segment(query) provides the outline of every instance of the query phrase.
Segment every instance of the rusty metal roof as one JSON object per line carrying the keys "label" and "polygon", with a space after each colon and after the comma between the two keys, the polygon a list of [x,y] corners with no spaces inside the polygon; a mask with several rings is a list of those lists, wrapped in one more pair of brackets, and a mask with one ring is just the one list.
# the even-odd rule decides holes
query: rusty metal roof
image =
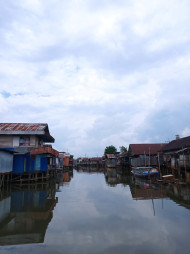
{"label": "rusty metal roof", "polygon": [[93,157],[89,159],[92,161],[101,161],[102,159],[102,157]]}
{"label": "rusty metal roof", "polygon": [[166,144],[164,143],[156,143],[154,144],[130,144],[129,147],[129,153],[132,155],[140,155],[147,154],[154,155],[161,151]]}
{"label": "rusty metal roof", "polygon": [[42,139],[46,142],[53,142],[55,141],[53,137],[50,135],[48,125],[47,123],[0,123],[0,135],[41,135]]}
{"label": "rusty metal roof", "polygon": [[190,147],[190,136],[187,137],[181,138],[180,138],[172,141],[167,144],[166,145],[162,150],[164,151],[162,152],[172,151],[181,149],[185,148]]}
{"label": "rusty metal roof", "polygon": [[128,152],[124,152],[122,153],[117,155],[117,157],[121,158],[124,157],[128,156]]}
{"label": "rusty metal roof", "polygon": [[41,123],[0,123],[0,131],[7,131],[5,132],[13,131],[11,132],[18,131],[43,131],[46,126],[47,128],[47,124]]}

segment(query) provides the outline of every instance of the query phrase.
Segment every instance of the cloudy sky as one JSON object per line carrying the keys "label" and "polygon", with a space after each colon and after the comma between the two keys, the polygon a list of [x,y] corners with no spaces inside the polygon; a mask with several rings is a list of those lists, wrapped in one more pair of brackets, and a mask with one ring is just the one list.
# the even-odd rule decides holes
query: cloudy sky
{"label": "cloudy sky", "polygon": [[190,1],[184,0],[84,0],[0,0],[0,110],[1,122],[15,122],[48,123],[51,135],[55,138],[54,148],[60,151],[67,151],[77,156],[101,156],[106,146],[113,145],[118,148],[123,145],[127,147],[131,143],[164,142],[174,139],[176,134],[183,136],[190,136],[190,119],[189,115],[190,101]]}

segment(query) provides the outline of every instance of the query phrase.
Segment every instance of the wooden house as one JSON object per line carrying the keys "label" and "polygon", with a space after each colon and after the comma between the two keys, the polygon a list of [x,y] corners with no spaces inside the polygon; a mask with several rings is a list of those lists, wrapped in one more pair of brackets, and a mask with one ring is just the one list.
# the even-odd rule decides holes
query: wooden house
{"label": "wooden house", "polygon": [[190,136],[182,138],[179,138],[178,134],[177,136],[178,137],[174,140],[170,142],[162,149],[163,153],[163,158],[165,163],[167,167],[172,169],[172,170],[184,173],[190,172]]}
{"label": "wooden house", "polygon": [[[55,140],[50,134],[48,126],[46,123],[0,123],[0,148],[9,149],[14,149],[13,169],[13,173],[19,174],[27,172],[33,172],[40,169],[38,168],[43,165],[43,169],[47,163],[45,162],[49,159],[49,165],[54,165],[54,159],[57,154],[51,151],[47,153],[43,152],[48,149],[44,147],[46,143],[53,143]],[[35,150],[40,148],[43,150],[40,154],[40,150],[37,151]]]}
{"label": "wooden house", "polygon": [[0,147],[3,148],[15,148],[15,150],[19,152],[19,151],[23,152],[24,150],[27,151],[27,149],[33,148],[40,147],[44,145],[44,143],[54,143],[54,138],[50,135],[49,131],[48,124],[44,123],[0,123]]}
{"label": "wooden house", "polygon": [[130,166],[134,167],[141,166],[149,166],[158,167],[158,159],[160,160],[160,164],[162,159],[160,155],[161,153],[161,149],[167,144],[159,143],[151,143],[149,144],[130,144],[128,149],[129,161]]}
{"label": "wooden house", "polygon": [[87,157],[81,157],[77,159],[77,166],[82,166],[82,167],[86,166],[86,167],[90,165],[90,159]]}
{"label": "wooden house", "polygon": [[117,154],[107,154],[105,155],[106,159],[106,167],[111,168],[115,168],[117,165]]}
{"label": "wooden house", "polygon": [[90,159],[90,165],[91,167],[95,167],[98,168],[99,167],[101,163],[102,157],[93,157],[91,158]]}
{"label": "wooden house", "polygon": [[128,152],[125,152],[121,153],[117,155],[118,161],[118,166],[124,167],[128,167],[129,165],[129,159]]}

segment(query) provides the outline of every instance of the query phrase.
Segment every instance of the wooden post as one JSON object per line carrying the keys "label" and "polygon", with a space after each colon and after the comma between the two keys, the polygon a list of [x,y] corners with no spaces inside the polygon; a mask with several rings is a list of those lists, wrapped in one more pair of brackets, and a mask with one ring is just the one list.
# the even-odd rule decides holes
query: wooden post
{"label": "wooden post", "polygon": [[149,168],[150,166],[150,146],[149,148]]}
{"label": "wooden post", "polygon": [[161,179],[162,175],[160,166],[160,162],[159,151],[158,153],[158,166],[160,177]]}
{"label": "wooden post", "polygon": [[184,153],[184,149],[182,147],[183,151],[183,164],[185,171],[185,182],[186,180],[187,175],[185,162],[184,155],[185,157]]}

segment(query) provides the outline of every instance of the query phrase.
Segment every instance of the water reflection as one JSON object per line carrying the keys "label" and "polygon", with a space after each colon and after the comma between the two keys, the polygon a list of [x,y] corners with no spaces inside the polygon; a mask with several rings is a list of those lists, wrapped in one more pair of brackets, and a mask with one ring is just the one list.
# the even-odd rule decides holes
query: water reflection
{"label": "water reflection", "polygon": [[3,193],[0,203],[0,245],[24,244],[29,243],[37,243],[44,242],[44,238],[47,227],[52,218],[52,211],[59,200],[55,197],[56,189],[55,184],[50,184],[46,185],[44,184],[42,185],[36,185],[28,186],[27,189],[18,186],[14,186],[9,194],[7,193]]}
{"label": "water reflection", "polygon": [[[71,254],[76,253],[108,254],[116,252],[120,254],[125,253],[189,253],[188,238],[190,231],[190,216],[189,205],[190,189],[188,185],[176,184],[160,184],[131,177],[125,170],[85,168],[81,168],[76,171],[69,171],[59,175],[53,184],[23,188],[18,187],[11,190],[7,190],[1,197],[0,204],[0,244],[5,245],[20,244],[13,249],[14,254],[20,253],[21,248],[26,253],[67,253]],[[4,248],[2,253],[9,254],[13,251],[6,246]],[[32,243],[29,248],[23,243]],[[39,245],[35,243],[43,243],[43,245]]]}
{"label": "water reflection", "polygon": [[101,168],[91,167],[82,167],[80,166],[76,168],[76,171],[79,173],[86,173],[91,174],[96,173],[96,174],[105,172],[105,168]]}
{"label": "water reflection", "polygon": [[114,168],[108,168],[104,170],[105,179],[106,183],[110,186],[115,187],[113,186],[117,186],[117,184],[123,184],[124,186],[130,183],[130,179],[128,174],[124,171],[118,170]]}

